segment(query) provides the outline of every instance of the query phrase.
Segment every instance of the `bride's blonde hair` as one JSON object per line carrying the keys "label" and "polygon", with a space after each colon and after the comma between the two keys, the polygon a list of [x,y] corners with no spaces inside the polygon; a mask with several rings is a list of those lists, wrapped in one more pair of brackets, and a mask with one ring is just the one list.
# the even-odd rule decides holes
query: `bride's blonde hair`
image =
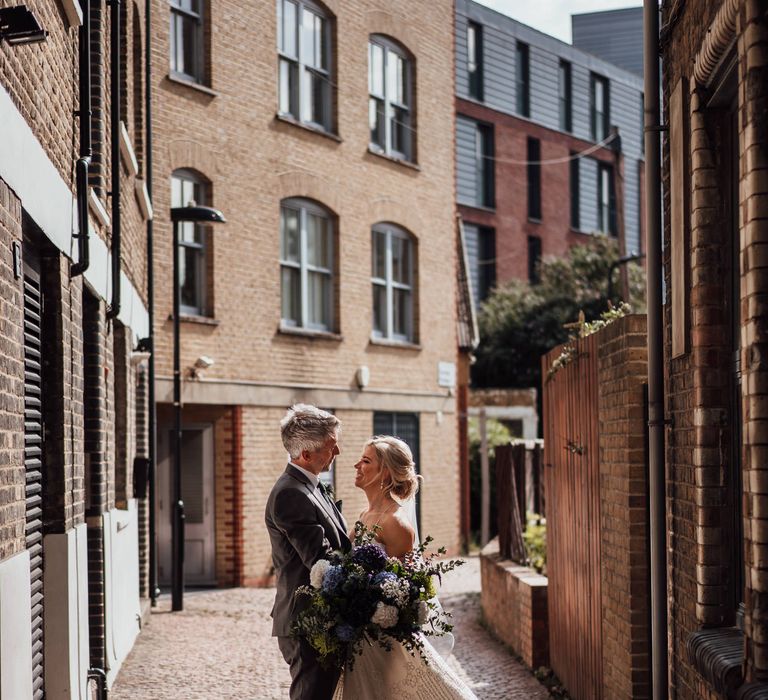
{"label": "bride's blonde hair", "polygon": [[382,478],[382,488],[385,494],[390,493],[400,499],[405,501],[417,493],[422,477],[416,473],[412,452],[407,443],[397,437],[389,436],[373,436],[365,445],[373,447],[381,466],[388,472],[390,479],[386,484]]}

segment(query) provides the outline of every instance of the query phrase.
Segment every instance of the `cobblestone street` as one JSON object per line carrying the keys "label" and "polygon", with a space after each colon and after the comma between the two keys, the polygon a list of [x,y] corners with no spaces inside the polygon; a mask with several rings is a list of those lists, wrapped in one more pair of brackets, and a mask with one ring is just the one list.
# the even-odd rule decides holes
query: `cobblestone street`
{"label": "cobblestone street", "polygon": [[[288,697],[289,677],[288,670],[270,633],[269,613],[274,595],[273,589],[224,589],[203,591],[188,591],[185,596],[185,611],[170,614],[170,596],[163,596],[119,674],[110,696],[115,700],[161,700],[226,699],[281,700]],[[481,699],[525,698],[529,700],[545,700],[550,694],[505,648],[492,639],[479,623],[479,560],[472,556],[464,566],[447,576],[441,594],[441,603],[454,614],[456,648],[450,663]]]}

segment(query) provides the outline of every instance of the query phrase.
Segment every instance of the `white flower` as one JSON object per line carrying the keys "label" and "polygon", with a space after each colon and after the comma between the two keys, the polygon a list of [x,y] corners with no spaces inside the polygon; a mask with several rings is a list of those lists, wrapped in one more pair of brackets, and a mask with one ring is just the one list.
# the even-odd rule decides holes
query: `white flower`
{"label": "white flower", "polygon": [[386,604],[382,602],[378,602],[376,610],[371,618],[371,622],[379,626],[384,629],[390,628],[396,625],[398,620],[398,611],[396,607]]}
{"label": "white flower", "polygon": [[399,580],[385,581],[381,586],[382,592],[385,596],[394,601],[399,608],[403,608],[407,603],[409,596],[409,587],[408,582],[404,579],[397,579]]}
{"label": "white flower", "polygon": [[421,600],[418,604],[417,617],[417,625],[424,625],[427,621],[429,613],[429,607],[426,601]]}
{"label": "white flower", "polygon": [[322,585],[326,571],[330,568],[331,564],[328,560],[320,559],[313,566],[310,572],[310,582],[313,588],[319,589]]}

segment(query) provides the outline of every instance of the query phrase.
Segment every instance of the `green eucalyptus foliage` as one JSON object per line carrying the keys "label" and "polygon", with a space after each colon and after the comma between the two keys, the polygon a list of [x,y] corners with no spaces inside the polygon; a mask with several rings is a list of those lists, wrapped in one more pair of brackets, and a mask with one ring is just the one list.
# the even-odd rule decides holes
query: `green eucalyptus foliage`
{"label": "green eucalyptus foliage", "polygon": [[[540,282],[535,285],[517,279],[495,290],[482,306],[478,319],[481,339],[472,370],[473,385],[479,387],[541,387],[541,357],[554,347],[568,340],[569,331],[566,325],[577,322],[582,311],[586,321],[595,320],[610,307],[608,296],[608,272],[619,255],[616,239],[596,234],[587,244],[573,247],[565,257],[543,257],[540,266]],[[628,302],[636,314],[645,310],[645,277],[643,269],[631,262],[627,267],[630,291]],[[619,304],[620,272],[614,268],[613,305]]]}

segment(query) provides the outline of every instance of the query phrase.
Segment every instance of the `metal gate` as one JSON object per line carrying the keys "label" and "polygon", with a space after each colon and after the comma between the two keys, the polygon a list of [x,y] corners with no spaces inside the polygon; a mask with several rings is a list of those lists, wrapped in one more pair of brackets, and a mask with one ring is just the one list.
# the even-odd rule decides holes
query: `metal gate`
{"label": "metal gate", "polygon": [[23,279],[24,311],[23,317],[24,329],[24,437],[26,484],[26,546],[30,556],[33,692],[33,700],[39,700],[44,697],[43,656],[43,536],[42,502],[43,482],[43,425],[42,402],[42,317],[43,303],[39,272],[25,264]]}
{"label": "metal gate", "polygon": [[[549,641],[552,668],[575,700],[601,700],[603,693],[600,548],[601,528],[599,481],[598,410],[598,335],[575,341],[573,359],[543,383],[543,412],[545,451],[545,484],[547,520],[547,558]],[[543,377],[562,350],[559,346],[543,358]]]}

